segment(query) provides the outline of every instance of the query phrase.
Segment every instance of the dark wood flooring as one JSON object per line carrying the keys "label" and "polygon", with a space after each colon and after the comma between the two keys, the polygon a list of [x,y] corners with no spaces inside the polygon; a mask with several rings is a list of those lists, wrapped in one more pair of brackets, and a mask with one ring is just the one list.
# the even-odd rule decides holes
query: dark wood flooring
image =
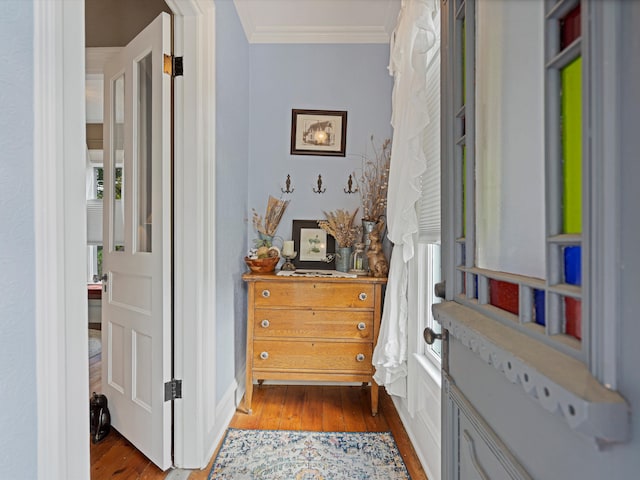
{"label": "dark wood flooring", "polygon": [[[236,428],[326,431],[391,431],[413,480],[426,480],[425,474],[390,397],[386,394],[384,388],[380,389],[379,415],[372,417],[370,411],[369,387],[344,386],[262,385],[255,387],[252,405],[254,414],[248,415],[238,409],[228,427]],[[90,447],[92,480],[122,479],[158,480],[166,478],[167,473],[160,470],[116,431],[112,431],[103,441]],[[100,356],[90,359],[90,391],[100,391]],[[215,457],[215,452],[205,470],[190,472],[189,480],[206,480]]]}

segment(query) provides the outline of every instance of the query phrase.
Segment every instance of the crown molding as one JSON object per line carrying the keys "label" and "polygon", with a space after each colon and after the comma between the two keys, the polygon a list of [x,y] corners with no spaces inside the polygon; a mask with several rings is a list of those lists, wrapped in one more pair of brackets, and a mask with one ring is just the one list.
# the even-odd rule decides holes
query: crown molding
{"label": "crown molding", "polygon": [[343,27],[324,26],[310,27],[291,27],[282,26],[278,27],[257,27],[247,36],[249,43],[255,44],[274,43],[288,43],[295,44],[299,43],[322,44],[387,44],[390,40],[390,36],[382,26],[378,27],[374,26],[368,27],[357,26]]}
{"label": "crown molding", "polygon": [[[251,44],[264,44],[268,43],[289,44],[388,44],[397,19],[398,10],[400,3],[394,0],[378,3],[378,8],[384,12],[377,15],[381,20],[375,24],[357,24],[358,19],[346,21],[347,25],[339,25],[329,24],[326,19],[322,20],[311,20],[311,25],[301,9],[300,14],[301,19],[299,24],[292,24],[294,16],[278,16],[279,19],[288,18],[282,24],[264,23],[255,19],[260,17],[259,12],[254,11],[251,1],[239,0],[234,0],[234,4],[244,30],[247,40]],[[313,8],[313,2],[307,2],[309,8]],[[341,12],[337,12],[336,17],[342,19]],[[279,8],[275,2],[272,8]]]}

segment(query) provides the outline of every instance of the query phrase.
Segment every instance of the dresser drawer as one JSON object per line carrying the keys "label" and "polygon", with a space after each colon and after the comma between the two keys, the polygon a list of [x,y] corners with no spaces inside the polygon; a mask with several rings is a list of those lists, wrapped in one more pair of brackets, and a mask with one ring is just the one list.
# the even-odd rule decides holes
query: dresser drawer
{"label": "dresser drawer", "polygon": [[255,282],[255,307],[271,306],[304,307],[312,307],[321,308],[325,307],[344,308],[357,308],[374,309],[374,286],[370,284],[319,282]]}
{"label": "dresser drawer", "polygon": [[255,340],[254,344],[253,361],[253,370],[306,371],[329,371],[333,373],[372,373],[372,343],[348,343],[305,341],[281,341]]}
{"label": "dresser drawer", "polygon": [[277,337],[312,338],[323,338],[361,340],[373,341],[373,313],[364,311],[306,310],[256,309],[254,316],[254,338]]}

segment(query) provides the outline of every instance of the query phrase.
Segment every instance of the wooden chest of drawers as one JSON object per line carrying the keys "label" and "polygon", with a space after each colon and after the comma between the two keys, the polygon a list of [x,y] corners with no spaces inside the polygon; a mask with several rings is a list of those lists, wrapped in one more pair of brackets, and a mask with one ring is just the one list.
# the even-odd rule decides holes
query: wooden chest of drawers
{"label": "wooden chest of drawers", "polygon": [[250,414],[254,381],[266,380],[298,380],[364,382],[371,382],[371,407],[373,416],[378,412],[378,386],[373,380],[372,354],[378,335],[381,315],[382,287],[386,282],[385,278],[362,277],[351,278],[295,277],[247,273],[242,278],[248,285],[247,366],[245,407]]}

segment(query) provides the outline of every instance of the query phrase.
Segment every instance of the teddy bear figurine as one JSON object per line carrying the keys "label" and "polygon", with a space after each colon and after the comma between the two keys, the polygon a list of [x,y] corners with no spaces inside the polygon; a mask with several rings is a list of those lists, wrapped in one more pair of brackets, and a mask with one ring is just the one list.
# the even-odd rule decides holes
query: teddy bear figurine
{"label": "teddy bear figurine", "polygon": [[384,224],[382,222],[378,222],[377,226],[369,234],[370,244],[367,252],[367,256],[369,264],[370,275],[374,277],[387,277],[389,269],[389,265],[383,251],[383,246],[380,240],[380,232],[382,229]]}

